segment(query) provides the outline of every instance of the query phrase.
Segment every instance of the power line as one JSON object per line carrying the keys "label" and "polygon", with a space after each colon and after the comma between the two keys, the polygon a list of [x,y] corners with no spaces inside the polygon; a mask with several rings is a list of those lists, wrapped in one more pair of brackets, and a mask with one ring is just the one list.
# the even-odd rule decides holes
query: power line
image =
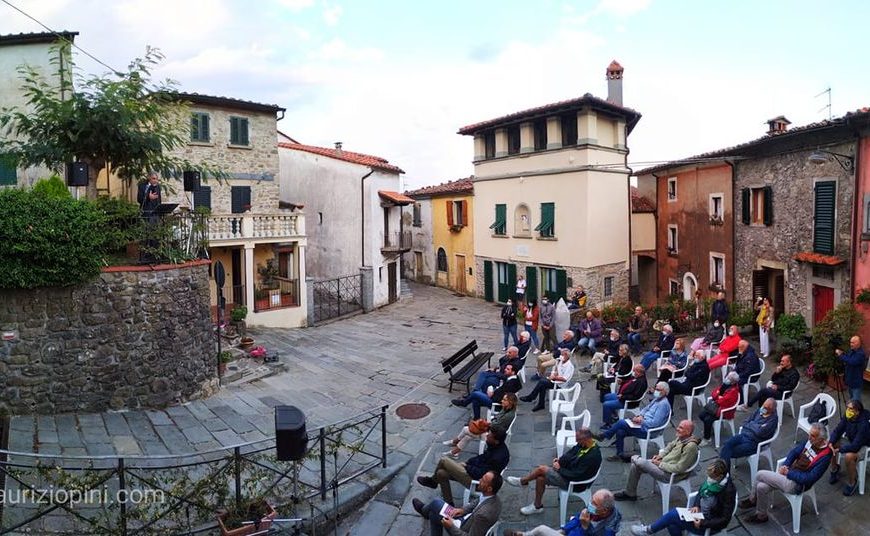
{"label": "power line", "polygon": [[54,34],[56,36],[61,40],[67,43],[96,62],[110,70],[113,73],[117,74],[120,72],[99,59],[76,44],[71,40],[62,35],[31,15],[27,13],[7,0],[0,0],[2,2],[38,24],[50,33]]}

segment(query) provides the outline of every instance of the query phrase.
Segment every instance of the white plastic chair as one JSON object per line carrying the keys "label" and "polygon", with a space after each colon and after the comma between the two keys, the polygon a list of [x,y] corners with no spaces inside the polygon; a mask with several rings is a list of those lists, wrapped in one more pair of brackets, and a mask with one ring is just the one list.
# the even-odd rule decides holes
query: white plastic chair
{"label": "white plastic chair", "polygon": [[551,435],[555,435],[556,431],[556,425],[560,414],[566,417],[573,417],[576,405],[579,399],[581,391],[581,384],[578,382],[568,389],[561,389],[556,392],[554,398],[551,402],[549,407],[551,415]]}
{"label": "white plastic chair", "polygon": [[729,368],[733,367],[736,363],[739,356],[735,355],[734,356],[730,356],[726,359],[726,363],[720,367],[721,377],[723,381],[729,372]]}
{"label": "white plastic chair", "polygon": [[817,421],[827,428],[829,421],[834,415],[837,409],[837,403],[832,396],[826,393],[820,393],[809,402],[800,406],[797,418],[795,436],[795,440],[797,440],[798,431],[802,430],[808,434],[811,426],[808,420],[808,415],[810,410],[819,399],[825,403],[827,414]]}
{"label": "white plastic chair", "polygon": [[693,388],[690,395],[682,395],[686,405],[687,415],[687,419],[692,421],[693,405],[694,400],[698,400],[699,405],[703,408],[707,398],[705,394],[706,389],[710,382],[712,377],[712,371],[709,372],[707,381],[702,385]]}
{"label": "white plastic chair", "polygon": [[782,422],[784,412],[783,407],[786,404],[788,404],[791,410],[792,417],[795,418],[796,415],[795,412],[793,396],[794,392],[799,388],[800,384],[800,380],[799,380],[794,390],[789,390],[783,391],[783,399],[779,400],[776,400],[777,410],[777,414],[780,422]]}
{"label": "white plastic chair", "polygon": [[[630,370],[627,374],[623,375],[616,374],[615,377],[616,380],[624,380],[629,377],[633,374],[633,370]],[[611,392],[616,393],[618,389],[617,381],[613,381],[611,384]],[[606,376],[611,378],[614,376]]]}
{"label": "white plastic chair", "polygon": [[[573,447],[576,443],[576,429],[578,429],[576,422],[580,420],[579,428],[589,428],[591,421],[591,412],[587,409],[578,415],[573,417],[566,417],[562,419],[561,429],[556,432],[556,440],[557,457],[561,457],[566,449]],[[570,423],[571,430],[567,430]]]}
{"label": "white plastic chair", "polygon": [[[694,499],[698,492],[692,492],[688,497],[687,504],[686,508],[690,508]],[[732,520],[735,516],[738,508],[737,494],[735,490],[734,504],[734,508],[732,514]],[[727,527],[721,530],[716,532],[716,534],[727,534],[728,530]],[[710,536],[712,531],[708,528],[704,531],[704,536]]]}
{"label": "white plastic chair", "polygon": [[[578,496],[583,500],[585,505],[591,504],[592,494],[592,485],[598,477],[602,468],[600,466],[594,477],[583,481],[569,482],[567,489],[559,489],[560,505],[560,526],[564,525],[566,521],[568,502],[571,495]],[[578,492],[574,491],[574,486],[587,485],[586,489]]]}
{"label": "white plastic chair", "polygon": [[749,396],[749,387],[754,385],[756,391],[760,391],[760,377],[764,372],[766,367],[764,359],[759,358],[760,366],[759,372],[750,375],[747,379],[747,383],[743,387],[743,399],[744,403],[748,400]]}
{"label": "white plastic chair", "polygon": [[[488,407],[487,421],[491,422],[494,416],[500,412],[501,405],[497,403],[493,403],[489,409]],[[517,420],[516,413],[506,432],[505,444],[507,444],[512,434],[512,429]],[[481,434],[479,445],[479,455],[482,455],[486,446],[486,434]],[[499,410],[495,410],[496,406],[498,406]]]}
{"label": "white plastic chair", "polygon": [[654,481],[657,485],[660,491],[662,502],[662,511],[664,515],[669,510],[670,496],[672,488],[677,487],[683,490],[687,498],[691,495],[691,485],[690,480],[700,462],[701,456],[701,451],[698,447],[696,460],[692,466],[686,472],[684,478],[675,481],[676,474],[671,474],[668,482]]}
{"label": "white plastic chair", "polygon": [[[865,491],[866,473],[868,462],[868,451],[870,447],[864,446],[859,451],[859,455],[857,465],[857,472],[859,488],[859,492],[862,496]],[[843,453],[838,454],[838,460],[842,461]]]}
{"label": "white plastic chair", "polygon": [[[683,376],[689,364],[689,360],[687,357],[685,364],[680,368],[674,370],[672,374],[672,378],[678,378]],[[656,365],[657,374],[661,374],[661,368],[669,357],[672,352],[667,350],[667,356],[662,357],[657,360]],[[661,353],[664,354],[665,350]]]}
{"label": "white plastic chair", "polygon": [[636,439],[639,447],[641,458],[646,459],[647,455],[648,445],[651,442],[657,444],[660,449],[664,448],[664,438],[663,436],[665,428],[669,425],[672,415],[672,410],[671,408],[667,418],[661,426],[648,429],[645,438],[640,438],[630,435],[626,436],[626,439]]}
{"label": "white plastic chair", "polygon": [[618,415],[619,419],[624,419],[628,409],[633,409],[637,407],[643,401],[644,395],[643,393],[639,398],[634,400],[624,400],[623,407],[618,410]]}
{"label": "white plastic chair", "polygon": [[672,350],[662,350],[658,358],[654,363],[656,369],[656,373],[659,373],[661,365],[665,362],[670,355]]}
{"label": "white plastic chair", "polygon": [[[721,408],[720,416],[717,420],[713,422],[715,448],[719,450],[720,446],[721,431],[723,422],[727,422],[731,429],[732,437],[735,433],[734,418],[737,414],[732,412],[732,416],[729,420],[724,417],[725,413],[735,411],[740,402],[738,401],[733,406],[726,408]],[[711,396],[708,400],[712,400]]]}
{"label": "white plastic chair", "polygon": [[496,523],[488,530],[484,536],[495,536],[498,534],[500,526],[500,521],[496,521]]}
{"label": "white plastic chair", "polygon": [[[759,462],[762,455],[766,456],[770,467],[773,468],[774,466],[771,450],[771,445],[778,437],[781,427],[781,422],[779,422],[775,433],[770,439],[760,442],[757,446],[755,454],[748,456],[747,459],[750,467],[751,481],[751,486],[755,487],[759,463]],[[742,425],[740,429],[742,431]]]}
{"label": "white plastic chair", "polygon": [[[470,502],[471,494],[474,493],[480,494],[477,490],[477,485],[479,484],[479,480],[471,480],[469,486],[463,490],[463,504],[467,504]],[[501,471],[501,475],[504,476],[506,468]]]}
{"label": "white plastic chair", "polygon": [[[815,491],[815,487],[810,487],[810,489],[798,494],[793,494],[782,492],[785,497],[788,501],[792,510],[793,532],[797,535],[800,531],[800,522],[802,505],[804,496],[809,497],[812,501],[816,516],[819,516]],[[777,459],[777,471],[784,463],[786,458]],[[773,506],[771,502],[771,508]]]}

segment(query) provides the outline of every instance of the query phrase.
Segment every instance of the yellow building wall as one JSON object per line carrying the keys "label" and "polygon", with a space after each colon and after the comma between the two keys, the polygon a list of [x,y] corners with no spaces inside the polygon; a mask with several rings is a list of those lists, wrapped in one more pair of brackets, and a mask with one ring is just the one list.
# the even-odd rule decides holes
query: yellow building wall
{"label": "yellow building wall", "polygon": [[[443,272],[436,272],[436,283],[440,286],[445,285],[457,291],[462,290],[462,283],[464,278],[464,292],[468,294],[476,294],[476,280],[473,273],[474,263],[474,247],[473,194],[432,196],[432,231],[434,251],[437,256],[438,248],[444,248],[447,257],[448,269],[447,277],[445,282]],[[447,210],[447,201],[467,201],[467,225],[457,232],[451,231],[448,225]],[[461,261],[457,256],[464,256],[465,264],[465,270],[460,275],[458,266]]]}

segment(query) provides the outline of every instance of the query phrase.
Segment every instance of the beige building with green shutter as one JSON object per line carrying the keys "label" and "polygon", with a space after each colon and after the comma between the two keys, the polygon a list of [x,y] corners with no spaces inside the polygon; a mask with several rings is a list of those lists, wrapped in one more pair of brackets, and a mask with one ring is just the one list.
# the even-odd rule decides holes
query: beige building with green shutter
{"label": "beige building with green shutter", "polygon": [[527,295],[535,299],[546,293],[554,299],[565,296],[578,286],[584,286],[592,304],[627,301],[630,277],[630,203],[627,137],[641,117],[638,112],[622,106],[622,67],[614,61],[607,69],[608,99],[604,100],[587,93],[581,97],[514,113],[461,128],[458,134],[474,136],[474,198],[475,275],[478,294],[488,300],[503,302],[513,294],[517,276],[523,274],[527,279]]}

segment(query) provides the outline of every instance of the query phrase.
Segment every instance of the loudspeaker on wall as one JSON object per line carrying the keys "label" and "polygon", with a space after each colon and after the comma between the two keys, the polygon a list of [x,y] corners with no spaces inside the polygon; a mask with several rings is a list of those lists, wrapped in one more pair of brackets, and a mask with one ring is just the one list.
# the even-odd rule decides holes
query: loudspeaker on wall
{"label": "loudspeaker on wall", "polygon": [[68,186],[75,186],[79,187],[88,185],[88,165],[83,162],[71,162],[67,164],[66,174]]}

